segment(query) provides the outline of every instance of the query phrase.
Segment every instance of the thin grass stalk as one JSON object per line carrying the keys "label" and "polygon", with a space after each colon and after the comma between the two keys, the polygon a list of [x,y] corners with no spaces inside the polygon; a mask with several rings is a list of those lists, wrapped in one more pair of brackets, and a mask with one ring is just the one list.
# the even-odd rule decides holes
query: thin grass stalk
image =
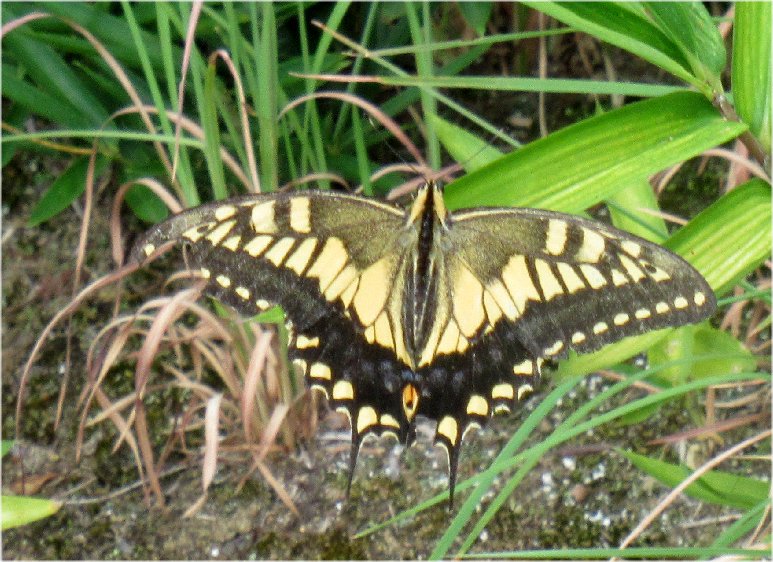
{"label": "thin grass stalk", "polygon": [[224,199],[228,196],[223,165],[219,149],[221,144],[220,129],[218,121],[218,105],[221,105],[217,88],[218,79],[217,74],[217,67],[218,51],[209,57],[204,81],[204,97],[201,104],[202,112],[201,116],[204,133],[204,153],[207,164],[207,170],[213,195],[216,200]]}
{"label": "thin grass stalk", "polygon": [[373,104],[358,96],[351,95],[341,92],[336,92],[326,91],[302,96],[292,101],[285,106],[280,113],[280,117],[302,103],[308,102],[317,98],[324,98],[337,99],[359,107],[366,111],[370,115],[385,127],[405,148],[416,160],[418,167],[427,167],[426,162],[421,152],[404,132],[399,124],[387,114],[382,111],[377,105]]}
{"label": "thin grass stalk", "polygon": [[155,462],[147,422],[144,404],[140,395],[142,391],[138,391],[138,396],[135,402],[134,410],[135,414],[134,425],[140,452],[142,457],[146,475],[152,491],[155,495],[159,506],[163,507],[165,503],[165,498],[161,488],[159,476]]}
{"label": "thin grass stalk", "polygon": [[183,185],[189,186],[193,183],[191,170],[187,168],[181,169],[178,177],[177,155],[179,151],[179,136],[180,132],[179,125],[174,128],[166,113],[166,104],[148,53],[142,38],[142,32],[135,17],[131,4],[122,1],[122,7],[131,35],[132,40],[140,61],[144,79],[149,91],[159,119],[161,131],[172,139],[168,144],[168,152],[175,155],[170,171],[170,177],[174,178],[179,177],[182,191],[190,191],[190,186],[186,189]]}
{"label": "thin grass stalk", "polygon": [[[264,2],[259,5],[260,21],[260,36],[255,53],[255,65],[257,76],[260,86],[260,94],[254,99],[256,115],[258,126],[258,149],[261,165],[261,179],[264,189],[270,192],[276,191],[279,185],[278,152],[278,146],[277,103],[279,86],[278,65],[279,56],[277,42],[277,27],[273,2]],[[247,144],[246,148],[249,153],[255,150]]]}
{"label": "thin grass stalk", "polygon": [[[489,134],[515,148],[521,146],[519,142],[503,132],[500,129],[448,97],[431,87],[425,86],[419,83],[414,83],[413,85],[425,90],[445,105],[478,126]],[[363,47],[334,30],[320,23],[315,21],[314,24],[333,36],[339,41],[356,52],[367,55],[369,59],[383,67],[398,77],[410,77],[405,71],[381,57],[370,57],[370,53]],[[341,77],[339,81],[351,82],[352,76]],[[330,79],[335,79],[340,77],[330,77]]]}
{"label": "thin grass stalk", "polygon": [[[321,119],[315,102],[313,100],[306,109],[306,123],[310,131],[311,145],[317,164],[317,171],[327,171],[325,143],[322,133]],[[329,51],[332,38],[324,36],[319,40],[311,62],[311,72],[318,72],[322,69],[325,58]],[[335,30],[339,27],[350,5],[349,1],[341,1],[335,3],[328,19],[328,25]],[[311,94],[315,90],[315,85],[307,80],[306,87],[307,94]],[[319,185],[324,189],[329,188],[329,184],[323,180]]]}
{"label": "thin grass stalk", "polygon": [[[360,39],[360,44],[366,45],[370,42],[370,37],[378,18],[379,8],[378,3],[367,3],[368,10]],[[335,125],[333,130],[332,137],[335,141],[344,140],[340,138],[344,129],[348,124],[351,117],[352,122],[352,127],[354,127],[354,110],[347,105],[343,105],[339,110],[338,116],[335,120]],[[351,73],[357,75],[366,59],[362,54],[356,54],[352,66]],[[348,83],[345,90],[349,94],[353,94],[356,87],[356,83]],[[358,164],[359,162],[359,153],[358,155]]]}
{"label": "thin grass stalk", "polygon": [[372,186],[369,179],[370,173],[368,156],[361,118],[358,109],[352,107],[351,116],[352,135],[354,139],[355,153],[358,166],[359,180],[362,187],[362,193],[367,196],[373,196]]}
{"label": "thin grass stalk", "polygon": [[[186,79],[187,71],[189,67],[193,48],[196,24],[199,19],[202,3],[201,1],[195,1],[192,6],[191,15],[185,37],[178,89],[176,99],[174,95],[169,96],[170,100],[176,100],[175,108],[181,111],[184,106]],[[181,154],[179,144],[181,136],[181,127],[179,123],[175,127],[173,170],[172,177],[176,177]],[[196,191],[193,185],[193,177],[189,161],[185,152],[183,152],[183,163],[187,163],[185,170],[185,178],[188,182],[185,188],[188,193]],[[170,82],[170,88],[175,82]]]}
{"label": "thin grass stalk", "polygon": [[[636,375],[627,377],[606,389],[581,406],[557,427],[550,436],[559,435],[565,431],[570,431],[580,423],[591,423],[582,421],[609,399],[623,391],[656,373],[666,369],[675,362],[669,362],[657,367],[642,371]],[[457,554],[464,554],[477,539],[482,531],[513,491],[520,481],[517,477],[521,477],[520,472],[500,491],[478,520]],[[471,507],[477,504],[493,481],[492,479],[486,479],[467,501],[465,505],[469,503]],[[518,431],[493,462],[492,467],[499,461],[513,456],[517,448],[510,446],[517,441]],[[630,408],[630,404],[615,409],[603,416],[610,416],[612,420],[622,415],[617,411]],[[685,360],[681,360],[677,362],[691,362]],[[529,452],[525,450],[524,455]]]}
{"label": "thin grass stalk", "polygon": [[[572,414],[546,439],[527,450],[512,456],[500,462],[502,455],[498,456],[490,468],[483,472],[476,480],[488,473],[497,474],[506,469],[517,465],[533,456],[541,456],[558,444],[586,431],[623,416],[630,412],[686,394],[691,391],[708,387],[722,380],[742,380],[755,379],[757,373],[742,373],[708,378],[688,383],[665,390],[661,393],[644,397],[583,422],[579,422],[590,413],[590,406],[597,407],[602,402],[601,397],[607,398],[630,386],[633,382],[649,376],[667,367],[662,365],[657,368],[646,370],[606,390]],[[486,525],[505,500],[504,489],[489,506],[474,529]],[[469,548],[479,535],[471,532],[463,546]],[[463,554],[463,550],[456,554]]]}
{"label": "thin grass stalk", "polygon": [[[420,95],[423,115],[426,126],[425,144],[428,162],[433,169],[438,169],[440,165],[440,145],[436,134],[431,124],[433,119],[437,114],[437,106],[436,99],[429,94],[424,88],[420,88]],[[413,3],[406,3],[406,14],[413,43],[419,45],[430,44],[432,28],[428,2],[424,1],[420,4],[422,11],[421,20],[416,10],[417,5]],[[432,56],[429,51],[418,51],[415,56],[418,80],[423,80],[434,75]]]}

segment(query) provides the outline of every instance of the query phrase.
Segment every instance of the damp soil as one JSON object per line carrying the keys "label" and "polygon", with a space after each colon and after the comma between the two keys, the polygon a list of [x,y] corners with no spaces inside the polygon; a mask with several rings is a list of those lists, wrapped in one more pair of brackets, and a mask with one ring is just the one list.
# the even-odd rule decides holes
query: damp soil
{"label": "damp soil", "polygon": [[[417,443],[408,450],[388,438],[367,442],[361,452],[350,499],[345,498],[349,437],[345,421],[322,406],[320,428],[314,438],[295,448],[267,456],[265,465],[287,490],[300,515],[292,514],[257,471],[248,475],[249,461],[221,463],[205,504],[190,518],[183,515],[201,496],[201,467],[197,462],[179,463],[162,481],[166,504],[161,508],[140,488],[134,460],[125,446],[114,452],[115,432],[103,424],[87,430],[80,462],[75,461],[75,443],[80,411],[76,402],[83,385],[85,354],[92,339],[111,314],[114,294],[110,288],[82,305],[72,320],[72,364],[62,422],[54,429],[56,404],[63,373],[66,344],[64,327],[54,331],[31,372],[20,422],[22,440],[2,464],[4,494],[21,481],[42,483],[36,494],[65,502],[55,516],[3,533],[4,559],[394,559],[427,558],[456,512],[444,502],[359,539],[355,535],[446,490],[446,458],[443,450],[430,445],[434,428],[428,423],[419,424]],[[616,446],[653,454],[646,441],[691,425],[680,404],[672,404],[637,426],[609,426],[576,439],[567,448],[545,455],[480,535],[471,552],[616,546],[669,491],[640,472],[610,448]],[[46,185],[46,173],[27,163],[10,167],[16,172],[4,177],[4,190],[15,190],[4,200],[2,283],[2,437],[14,438],[15,410],[23,364],[46,323],[70,301],[74,258],[81,218],[80,209],[73,207],[38,228],[25,227],[31,204],[40,197],[35,185]],[[722,517],[735,513],[681,497],[635,544],[666,546],[709,544],[725,527]],[[460,464],[460,481],[485,469],[523,420],[555,382],[548,375],[544,387],[517,412],[495,418],[490,425],[465,441]],[[106,211],[111,201],[102,195],[96,204],[85,279],[93,279],[111,270]],[[589,377],[543,421],[531,443],[539,441],[581,404],[610,384],[599,376]],[[505,483],[500,478],[478,508],[483,510]],[[109,379],[123,392],[133,384],[119,373]],[[58,163],[44,161],[42,167],[55,175]],[[663,450],[664,459],[677,460],[677,451]],[[622,402],[640,396],[634,391],[618,398]],[[467,494],[458,491],[457,507]],[[236,486],[247,475],[246,485]]]}

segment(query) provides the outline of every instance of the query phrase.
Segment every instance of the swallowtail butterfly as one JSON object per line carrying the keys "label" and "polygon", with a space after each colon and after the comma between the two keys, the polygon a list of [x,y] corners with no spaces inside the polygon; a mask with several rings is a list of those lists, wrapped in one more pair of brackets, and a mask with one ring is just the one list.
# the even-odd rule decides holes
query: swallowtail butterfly
{"label": "swallowtail butterfly", "polygon": [[525,208],[480,208],[448,212],[440,188],[431,182],[419,190],[410,208],[404,209],[373,199],[331,192],[309,191],[245,196],[189,209],[150,229],[135,251],[135,259],[145,258],[167,241],[183,241],[192,264],[208,279],[208,292],[249,317],[274,304],[282,305],[291,324],[290,357],[312,387],[321,391],[335,409],[347,414],[352,425],[351,480],[359,448],[365,436],[391,434],[408,445],[414,440],[417,415],[437,421],[435,440],[448,451],[451,499],[453,494],[460,445],[468,428],[484,425],[493,413],[507,411],[533,389],[544,360],[561,359],[570,348],[583,353],[628,336],[655,329],[700,321],[715,311],[715,296],[703,277],[683,259],[655,244],[603,224],[561,213]]}

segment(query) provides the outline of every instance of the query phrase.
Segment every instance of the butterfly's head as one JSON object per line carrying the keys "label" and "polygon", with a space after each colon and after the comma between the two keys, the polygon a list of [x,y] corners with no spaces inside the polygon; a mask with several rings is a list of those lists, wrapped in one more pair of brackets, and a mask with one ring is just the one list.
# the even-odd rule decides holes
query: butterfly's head
{"label": "butterfly's head", "polygon": [[441,184],[431,180],[420,187],[418,191],[409,213],[409,224],[420,221],[426,217],[431,218],[436,218],[441,224],[445,224],[448,214],[443,198],[443,189]]}

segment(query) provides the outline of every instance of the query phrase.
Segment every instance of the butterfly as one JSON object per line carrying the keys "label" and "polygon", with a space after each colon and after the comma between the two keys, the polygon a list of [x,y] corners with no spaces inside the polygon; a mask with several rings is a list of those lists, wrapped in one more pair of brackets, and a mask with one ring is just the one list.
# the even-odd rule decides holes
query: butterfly
{"label": "butterfly", "polygon": [[586,353],[625,337],[655,329],[702,321],[716,309],[716,298],[704,278],[683,259],[660,246],[607,225],[571,215],[529,208],[480,208],[448,211],[439,185],[431,181],[419,190],[410,206],[403,208],[372,198],[326,191],[308,191],[250,195],[203,205],[181,213],[153,227],[139,243],[134,256],[140,261],[168,241],[184,242],[190,262],[207,280],[207,292],[249,317],[275,304],[282,306],[290,323],[289,356],[313,389],[323,392],[333,408],[346,414],[350,420],[352,441],[347,494],[350,487],[359,450],[365,436],[391,434],[408,445],[414,441],[417,416],[437,421],[435,441],[448,452],[450,498],[452,502],[460,447],[467,430],[484,425],[492,414],[509,410],[534,390],[544,361],[564,358],[570,349]]}

